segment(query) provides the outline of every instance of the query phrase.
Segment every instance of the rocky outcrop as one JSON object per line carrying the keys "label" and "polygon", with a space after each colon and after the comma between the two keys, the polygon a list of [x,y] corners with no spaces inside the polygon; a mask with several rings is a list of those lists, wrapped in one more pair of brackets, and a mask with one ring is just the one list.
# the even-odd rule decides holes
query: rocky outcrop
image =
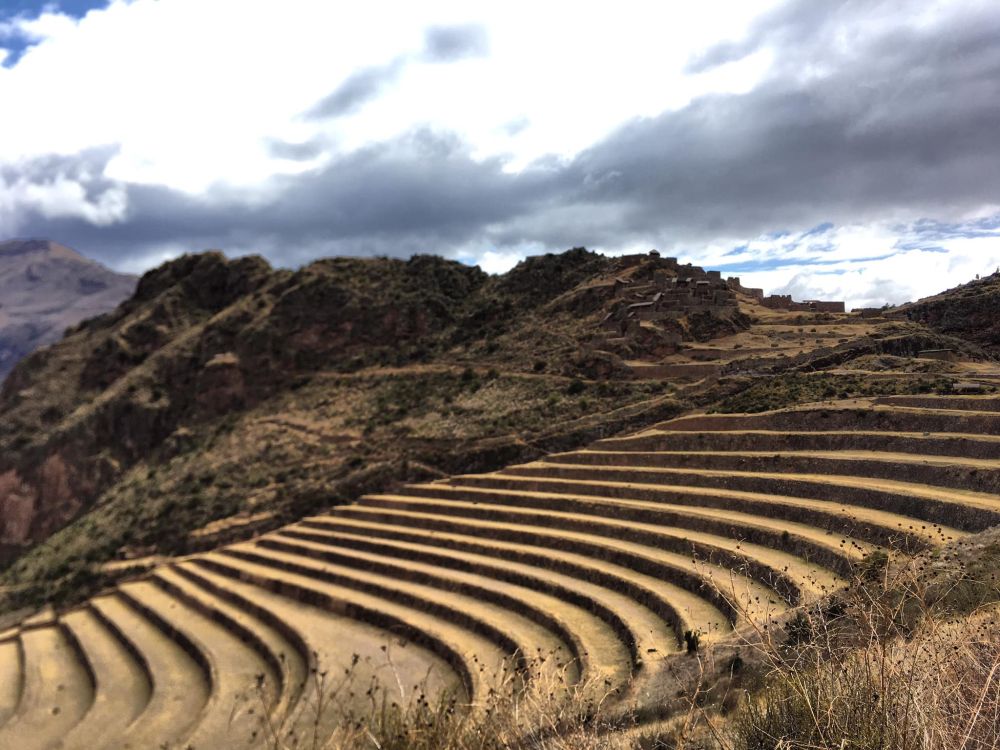
{"label": "rocky outcrop", "polygon": [[941,294],[904,305],[888,312],[892,318],[903,319],[922,324],[938,332],[970,341],[995,354],[1000,353],[1000,271],[947,291]]}

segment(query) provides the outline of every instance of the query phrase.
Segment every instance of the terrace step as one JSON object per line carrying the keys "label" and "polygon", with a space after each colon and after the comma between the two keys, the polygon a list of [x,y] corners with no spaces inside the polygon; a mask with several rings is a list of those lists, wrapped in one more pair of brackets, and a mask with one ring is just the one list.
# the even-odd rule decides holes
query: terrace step
{"label": "terrace step", "polygon": [[15,714],[21,696],[21,688],[23,679],[21,644],[16,637],[0,642],[0,729]]}
{"label": "terrace step", "polygon": [[187,604],[223,626],[255,650],[267,664],[276,684],[262,686],[272,692],[273,712],[276,721],[288,714],[299,698],[307,676],[307,665],[298,648],[277,630],[246,610],[229,603],[203,588],[173,567],[160,567],[154,573],[153,581]]}
{"label": "terrace step", "polygon": [[792,429],[798,431],[819,430],[823,431],[860,429],[865,431],[976,434],[1000,435],[1000,414],[959,409],[934,409],[861,403],[857,404],[849,403],[823,407],[812,406],[751,414],[700,414],[677,418],[654,426],[658,430],[688,431],[735,430],[761,429],[776,430]]}
{"label": "terrace step", "polygon": [[425,529],[411,525],[398,525],[330,515],[309,518],[288,529],[288,533],[354,533],[370,538],[420,543],[442,549],[466,551],[501,560],[506,564],[512,562],[561,573],[571,580],[591,581],[613,591],[618,591],[629,600],[640,603],[670,625],[678,643],[686,630],[702,630],[708,639],[729,629],[725,615],[699,596],[668,582],[601,559],[543,546],[516,543],[494,539]]}
{"label": "terrace step", "polygon": [[614,633],[626,651],[627,661],[633,669],[642,668],[645,654],[666,653],[675,650],[674,633],[667,622],[634,600],[614,590],[545,568],[504,559],[501,564],[495,557],[446,548],[445,546],[375,538],[371,536],[305,527],[286,527],[277,534],[279,538],[298,539],[333,547],[360,550],[377,554],[383,557],[422,562],[456,570],[474,572],[501,581],[505,581],[545,593],[584,609],[604,622]]}
{"label": "terrace step", "polygon": [[1000,523],[1000,497],[990,493],[973,492],[884,479],[871,479],[839,475],[794,474],[661,468],[641,468],[622,466],[574,466],[540,461],[501,470],[504,475],[625,482],[723,489],[816,499],[868,507],[908,516],[927,525],[952,525],[965,532],[981,531]]}
{"label": "terrace step", "polygon": [[[210,686],[209,698],[193,732],[185,740],[192,747],[219,747],[227,744],[258,745],[252,738],[263,739],[264,725],[261,702],[269,709],[275,699],[269,688],[277,684],[277,676],[255,650],[245,644],[226,629],[162,588],[151,579],[120,585],[119,593],[148,618],[159,626],[197,661],[208,675]],[[255,693],[256,675],[266,675],[265,694],[261,700]]]}
{"label": "terrace step", "polygon": [[0,747],[21,750],[40,750],[50,747],[69,732],[86,714],[94,700],[94,685],[73,644],[59,624],[24,629],[19,637],[23,648],[23,690],[16,712],[0,730]]}
{"label": "terrace step", "polygon": [[670,430],[652,429],[630,436],[603,439],[591,445],[598,450],[678,451],[862,451],[907,454],[921,457],[932,456],[950,456],[962,458],[1000,459],[1000,436],[950,433],[851,431],[824,430],[804,431],[793,429],[772,430],[762,429],[700,430]]}
{"label": "terrace step", "polygon": [[[212,551],[199,557],[193,562],[213,573],[252,585],[331,613],[338,617],[327,625],[327,637],[336,632],[334,627],[335,620],[353,619],[373,627],[382,634],[372,643],[384,644],[401,637],[435,653],[457,673],[469,699],[474,702],[482,701],[489,687],[488,680],[502,668],[510,652],[518,647],[512,641],[501,648],[494,640],[458,626],[431,613],[413,609],[352,589],[338,586],[312,577]],[[327,645],[328,650],[339,651],[341,644],[337,642]],[[420,678],[413,674],[410,684],[415,684]],[[369,638],[374,634],[369,628]]]}
{"label": "terrace step", "polygon": [[561,665],[571,665],[567,670],[571,680],[580,673],[582,653],[578,652],[579,645],[571,634],[550,629],[510,609],[470,595],[399,579],[398,574],[371,572],[259,546],[253,542],[227,547],[220,553],[234,558],[313,578],[401,605],[409,609],[430,612],[459,626],[488,637],[510,654],[519,654],[528,659],[540,655]]}
{"label": "terrace step", "polygon": [[901,395],[874,397],[874,403],[883,405],[954,410],[963,410],[1000,413],[1000,398],[993,396],[961,396]]}
{"label": "terrace step", "polygon": [[494,504],[408,495],[373,495],[362,498],[361,505],[449,515],[576,531],[630,542],[681,556],[690,565],[691,556],[733,569],[746,569],[750,577],[769,587],[791,603],[796,604],[804,598],[817,597],[841,587],[842,579],[820,565],[786,553],[740,539],[654,523],[640,522],[633,518],[621,518],[617,513],[608,518],[607,508],[575,504],[572,511],[552,511],[533,506],[526,508],[503,504]]}
{"label": "terrace step", "polygon": [[272,534],[256,540],[256,546],[293,555],[309,557],[317,560],[435,588],[461,593],[481,602],[485,601],[519,614],[558,635],[561,640],[569,645],[585,679],[599,679],[610,685],[619,686],[626,684],[635,665],[632,656],[614,629],[586,608],[533,588],[484,575],[476,570],[456,570],[452,567],[410,558],[403,564],[387,559],[383,554],[364,551],[353,547],[337,545],[335,539],[325,539],[321,542]]}
{"label": "terrace step", "polygon": [[[754,617],[768,618],[785,609],[785,605],[774,591],[737,572],[734,579],[739,585],[730,585],[731,570],[707,562],[697,571],[692,570],[692,556],[663,551],[649,546],[620,541],[603,536],[559,529],[549,529],[531,525],[473,519],[453,515],[356,505],[334,509],[333,513],[338,516],[422,527],[426,529],[479,536],[590,555],[650,576],[662,578],[704,599],[716,609],[722,611],[730,622],[737,621],[742,610],[749,606],[754,612]],[[708,633],[719,630],[719,623],[714,622],[696,623],[696,630]],[[731,589],[738,589],[736,607],[722,594],[720,588],[729,596]]]}
{"label": "terrace step", "polygon": [[[318,695],[322,694],[324,675],[353,675],[354,684],[368,686],[373,679],[379,679],[390,700],[406,701],[414,685],[420,682],[429,696],[456,692],[461,700],[463,687],[456,672],[444,661],[429,651],[411,643],[405,648],[395,648],[394,637],[387,631],[331,611],[307,604],[265,588],[217,572],[199,558],[176,564],[174,571],[201,588],[232,604],[253,614],[279,631],[294,645],[309,673],[300,685],[300,698],[291,712],[285,715],[268,735],[272,745],[292,746],[303,731],[312,732]],[[344,710],[371,706],[356,704],[368,698],[360,690],[354,704],[348,696],[340,695]],[[385,677],[391,673],[398,674],[404,693],[399,692],[396,681]],[[488,658],[490,645],[483,655]],[[333,720],[337,717],[319,717]]]}
{"label": "terrace step", "polygon": [[209,699],[209,685],[203,670],[176,642],[126,602],[119,593],[92,598],[88,604],[98,617],[126,646],[133,655],[141,658],[152,687],[152,694],[145,710],[122,736],[122,747],[135,750],[172,745],[188,735]]}
{"label": "terrace step", "polygon": [[492,473],[488,474],[456,476],[434,487],[479,488],[515,493],[532,492],[602,497],[620,500],[638,500],[664,505],[678,505],[693,512],[708,509],[729,510],[800,523],[877,545],[916,551],[957,539],[966,535],[950,526],[920,524],[911,517],[868,507],[802,497],[793,497],[735,490],[648,483],[559,478],[550,476]]}
{"label": "terrace step", "polygon": [[544,462],[559,464],[695,469],[719,471],[749,471],[767,473],[838,475],[907,481],[932,486],[995,493],[1000,489],[1000,459],[974,459],[920,456],[912,454],[863,451],[780,451],[637,451],[581,450],[547,456]]}
{"label": "terrace step", "polygon": [[152,694],[152,686],[144,666],[136,660],[114,632],[109,629],[92,610],[84,608],[66,614],[60,619],[77,643],[80,656],[85,659],[95,687],[94,701],[84,718],[63,738],[61,746],[64,750],[75,748],[82,750],[110,750],[119,747],[120,737],[148,705]]}
{"label": "terrace step", "polygon": [[840,587],[855,565],[880,548],[924,550],[1000,522],[1000,399],[910,396],[859,400],[746,415],[690,415],[639,433],[489,474],[462,476],[373,495],[244,543],[176,562],[60,617],[47,608],[0,636],[0,748],[78,750],[292,746],[313,724],[312,708],[336,680],[334,714],[319,723],[327,730],[347,712],[370,710],[364,688],[378,680],[388,699],[402,702],[451,690],[461,702],[481,702],[506,663],[529,667],[525,680],[544,672],[581,683],[608,681],[609,691],[631,682],[630,691],[610,711],[636,708],[641,722],[661,723],[676,706],[676,673],[659,667],[689,629],[715,639],[747,616],[761,622]]}
{"label": "terrace step", "polygon": [[610,518],[620,521],[632,521],[691,530],[766,546],[824,566],[841,575],[848,575],[862,558],[876,549],[874,545],[844,535],[834,538],[829,532],[811,525],[785,520],[776,520],[737,511],[590,495],[575,494],[571,490],[561,493],[453,485],[441,482],[421,485],[409,485],[398,490],[400,495],[445,500],[581,513]]}

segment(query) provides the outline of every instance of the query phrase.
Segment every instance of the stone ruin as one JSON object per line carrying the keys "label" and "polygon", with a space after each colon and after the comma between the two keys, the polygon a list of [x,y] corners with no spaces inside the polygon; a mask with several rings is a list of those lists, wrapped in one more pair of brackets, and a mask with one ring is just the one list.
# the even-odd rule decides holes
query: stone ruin
{"label": "stone ruin", "polygon": [[641,352],[652,355],[664,355],[678,351],[683,341],[702,338],[707,321],[710,331],[714,326],[705,316],[725,326],[735,323],[738,329],[739,307],[737,294],[772,309],[800,312],[844,313],[844,302],[812,300],[798,303],[788,295],[764,295],[763,289],[744,287],[738,277],[723,278],[719,271],[707,271],[691,264],[681,264],[673,257],[662,258],[656,250],[646,254],[634,254],[617,258],[612,272],[592,285],[590,289],[611,303],[611,309],[600,323],[601,333],[594,342],[598,348],[629,355]]}
{"label": "stone ruin", "polygon": [[743,287],[739,277],[728,277],[727,282],[729,288],[736,292],[746,295],[752,298],[759,304],[771,309],[799,312],[845,313],[845,303],[841,301],[831,301],[809,300],[801,302],[794,301],[790,295],[770,295],[765,297],[763,290],[758,288],[751,288]]}
{"label": "stone ruin", "polygon": [[651,278],[613,277],[613,298],[623,301],[604,320],[604,328],[623,332],[628,325],[644,321],[653,322],[675,321],[692,313],[707,312],[719,315],[730,315],[738,309],[736,296],[718,271],[706,271],[690,264],[680,265],[675,258],[663,258],[650,254],[650,256],[625,256],[626,268],[638,266],[634,258],[653,262]]}
{"label": "stone ruin", "polygon": [[752,298],[757,302],[761,302],[764,298],[764,293],[763,289],[757,288],[749,288],[742,285],[739,277],[728,277],[727,284],[732,291],[743,294]]}
{"label": "stone ruin", "polygon": [[840,313],[845,313],[845,303],[841,301],[831,301],[809,300],[801,302],[794,301],[790,295],[776,295],[772,294],[759,300],[760,304],[770,309],[783,310],[795,312]]}
{"label": "stone ruin", "polygon": [[689,338],[687,318],[699,314],[707,314],[717,318],[732,318],[739,310],[736,293],[718,271],[706,271],[690,264],[680,264],[676,258],[661,258],[655,250],[646,255],[631,255],[618,258],[614,273],[597,284],[612,301],[612,309],[600,323],[605,334],[604,345],[613,350],[629,343],[636,344],[645,352],[663,354],[678,350],[683,340]]}

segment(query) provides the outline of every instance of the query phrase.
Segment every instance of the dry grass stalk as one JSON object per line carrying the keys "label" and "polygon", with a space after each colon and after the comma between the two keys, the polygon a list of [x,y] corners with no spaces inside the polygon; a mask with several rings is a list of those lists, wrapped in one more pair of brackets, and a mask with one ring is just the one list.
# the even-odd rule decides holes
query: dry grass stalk
{"label": "dry grass stalk", "polygon": [[924,575],[926,560],[892,569],[862,570],[845,590],[783,618],[781,625],[747,619],[748,624],[741,634],[743,645],[762,673],[761,688],[750,695],[732,721],[723,724],[705,715],[722,750],[997,750],[1000,746],[1000,610],[993,604],[968,613],[950,613],[940,605],[948,599],[932,576]]}

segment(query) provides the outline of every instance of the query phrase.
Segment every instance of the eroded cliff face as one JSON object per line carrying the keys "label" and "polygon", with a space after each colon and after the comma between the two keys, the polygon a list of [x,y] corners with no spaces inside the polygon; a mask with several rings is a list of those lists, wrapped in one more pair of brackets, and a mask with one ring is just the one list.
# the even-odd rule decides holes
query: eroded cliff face
{"label": "eroded cliff face", "polygon": [[18,469],[9,469],[0,476],[0,545],[11,547],[25,546],[40,538],[44,538],[76,516],[88,501],[96,486],[93,478],[81,474],[78,467],[69,462],[58,452],[44,458],[37,466],[29,466],[23,476]]}
{"label": "eroded cliff face", "polygon": [[10,546],[24,545],[31,540],[31,527],[38,509],[38,494],[37,489],[28,484],[14,468],[0,474],[0,543]]}

